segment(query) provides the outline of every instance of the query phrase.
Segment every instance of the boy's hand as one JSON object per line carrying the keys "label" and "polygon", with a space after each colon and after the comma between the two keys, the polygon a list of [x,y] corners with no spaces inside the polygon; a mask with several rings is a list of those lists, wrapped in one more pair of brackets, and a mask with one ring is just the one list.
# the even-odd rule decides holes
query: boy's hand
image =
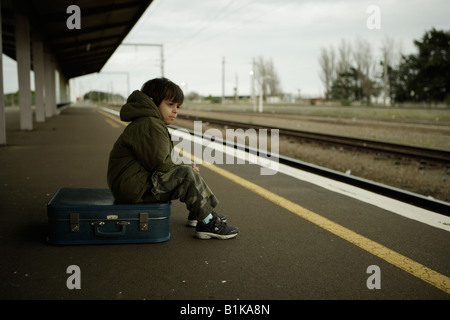
{"label": "boy's hand", "polygon": [[198,173],[199,173],[199,169],[195,164],[193,161],[191,164],[193,169]]}

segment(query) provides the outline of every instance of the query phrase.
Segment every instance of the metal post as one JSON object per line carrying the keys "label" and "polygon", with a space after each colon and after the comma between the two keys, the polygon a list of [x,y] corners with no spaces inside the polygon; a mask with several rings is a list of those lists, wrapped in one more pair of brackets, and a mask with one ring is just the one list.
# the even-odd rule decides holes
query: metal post
{"label": "metal post", "polygon": [[225,95],[225,57],[223,57],[222,60],[222,97],[221,101],[222,105],[224,103]]}
{"label": "metal post", "polygon": [[260,82],[260,87],[259,102],[259,106],[258,110],[259,112],[263,112],[263,81]]}
{"label": "metal post", "polygon": [[256,69],[255,60],[253,57],[252,62],[252,84],[251,82],[252,88],[252,98],[253,110],[255,113],[257,109],[256,104],[255,86],[256,76]]}
{"label": "metal post", "polygon": [[161,51],[161,77],[164,77],[164,55],[163,44],[160,45]]}

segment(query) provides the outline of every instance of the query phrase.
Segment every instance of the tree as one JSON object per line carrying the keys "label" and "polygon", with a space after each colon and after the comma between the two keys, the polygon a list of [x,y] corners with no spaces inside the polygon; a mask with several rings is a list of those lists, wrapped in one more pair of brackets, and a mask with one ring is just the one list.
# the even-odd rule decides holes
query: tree
{"label": "tree", "polygon": [[340,100],[342,105],[350,105],[351,102],[355,100],[360,100],[362,96],[362,91],[359,85],[359,79],[358,72],[355,68],[351,67],[347,71],[340,73],[333,83],[332,85],[331,92],[333,99]]}
{"label": "tree", "polygon": [[353,51],[353,57],[355,62],[356,68],[358,74],[359,84],[361,88],[363,95],[366,100],[368,104],[370,104],[372,95],[377,95],[377,89],[375,81],[376,62],[373,57],[372,53],[372,49],[370,43],[366,40],[360,38],[356,38],[356,45]]}
{"label": "tree", "polygon": [[186,99],[190,101],[192,101],[200,99],[200,95],[196,92],[192,91],[193,92],[189,92],[186,96]]}
{"label": "tree", "polygon": [[344,73],[349,71],[352,66],[352,48],[350,42],[346,41],[345,39],[341,39],[340,46],[339,44],[338,50],[339,56],[339,60],[337,64],[336,71],[337,75]]}
{"label": "tree", "polygon": [[417,71],[418,69],[416,56],[412,55],[407,56],[403,56],[401,64],[396,68],[388,67],[389,94],[391,101],[395,103],[410,102],[418,102],[417,96],[415,96],[414,87],[416,86],[414,82],[417,77]]}
{"label": "tree", "polygon": [[83,98],[85,100],[89,100],[97,102],[97,101],[104,102],[117,102],[121,103],[126,100],[124,97],[118,94],[112,94],[108,92],[96,91],[90,91],[84,95]]}
{"label": "tree", "polygon": [[341,41],[338,48],[339,58],[336,64],[334,57],[334,52],[332,48],[328,51],[323,48],[319,60],[322,70],[321,78],[325,86],[326,94],[326,98],[331,98],[335,100],[340,100],[342,104],[348,105],[355,100],[365,100],[370,105],[371,97],[378,95],[379,91],[376,81],[376,62],[372,54],[372,49],[368,41],[357,38],[353,49],[349,42],[343,39]]}
{"label": "tree", "polygon": [[275,96],[281,94],[280,81],[277,73],[274,66],[272,59],[266,60],[261,56],[255,61],[256,73],[256,78],[258,81],[259,87],[262,88],[263,98],[265,102],[267,96]]}
{"label": "tree", "polygon": [[396,77],[389,77],[390,85],[393,92],[391,95],[395,102],[408,102],[406,101],[436,103],[446,101],[450,95],[450,31],[440,31],[433,29],[425,33],[421,40],[415,40],[414,43],[419,53],[401,57],[403,58],[398,68],[391,70]]}
{"label": "tree", "polygon": [[425,33],[421,41],[413,41],[419,51],[417,58],[417,66],[419,67],[415,84],[416,84],[415,91],[419,100],[423,101],[436,103],[443,101],[450,92],[450,32],[438,31],[433,28],[431,31]]}
{"label": "tree", "polygon": [[325,88],[325,99],[330,99],[331,97],[332,85],[335,80],[336,76],[335,53],[334,49],[331,45],[328,51],[324,46],[321,50],[321,54],[319,58],[319,63],[321,68],[321,72],[320,77],[322,81]]}
{"label": "tree", "polygon": [[381,48],[383,59],[380,63],[383,69],[382,74],[381,72],[383,87],[383,104],[386,105],[387,103],[387,99],[391,98],[390,89],[390,78],[391,78],[390,74],[393,68],[398,67],[398,65],[401,60],[401,46],[400,42],[395,41],[392,37],[387,36],[383,39]]}

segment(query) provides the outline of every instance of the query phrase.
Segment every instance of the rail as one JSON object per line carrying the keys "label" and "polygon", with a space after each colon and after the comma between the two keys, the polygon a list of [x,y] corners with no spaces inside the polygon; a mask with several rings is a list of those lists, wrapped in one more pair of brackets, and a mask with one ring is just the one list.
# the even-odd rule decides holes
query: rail
{"label": "rail", "polygon": [[[445,215],[450,217],[450,203],[397,188],[333,170],[281,155],[277,155],[279,163],[321,176],[345,183],[394,199],[431,211]],[[184,115],[179,118],[199,120],[230,126],[237,126],[241,128],[260,128],[270,129],[270,127],[250,125],[245,123],[224,121],[223,120]],[[248,146],[243,146],[233,142],[234,149],[244,150],[258,155],[258,151]],[[187,130],[191,134],[202,138],[211,139],[202,133],[197,132],[183,128],[183,130]],[[229,146],[231,142],[215,137],[214,142]],[[178,126],[170,125],[172,129],[181,129]]]}
{"label": "rail", "polygon": [[376,141],[326,134],[304,131],[260,125],[252,124],[241,122],[232,121],[188,115],[178,115],[178,118],[189,120],[197,120],[230,127],[236,127],[246,129],[252,128],[257,129],[278,129],[280,135],[299,138],[314,141],[336,145],[344,146],[361,149],[394,154],[402,156],[434,161],[441,162],[450,162],[450,151],[427,148]]}

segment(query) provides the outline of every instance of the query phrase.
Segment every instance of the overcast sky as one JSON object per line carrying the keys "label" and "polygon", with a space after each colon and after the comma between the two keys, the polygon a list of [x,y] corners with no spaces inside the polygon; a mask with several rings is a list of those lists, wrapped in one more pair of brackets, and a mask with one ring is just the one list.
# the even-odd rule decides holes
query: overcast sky
{"label": "overcast sky", "polygon": [[[271,59],[279,76],[282,90],[287,93],[314,96],[323,95],[323,86],[320,79],[320,67],[318,61],[321,47],[337,47],[342,38],[354,44],[358,37],[368,40],[371,44],[374,55],[378,60],[381,56],[380,46],[387,35],[400,44],[404,54],[416,53],[413,40],[422,38],[424,32],[434,27],[439,30],[450,30],[450,0],[387,0],[379,1],[351,0],[343,1],[321,0],[312,1],[288,0],[154,0],[124,41],[126,43],[164,44],[164,62],[165,76],[183,87],[185,93],[193,91],[205,95],[222,95],[222,59],[225,58],[225,95],[232,95],[234,86],[238,88],[238,94],[251,94],[250,72],[252,68],[252,59],[261,56],[265,59]],[[120,46],[101,72],[128,72],[130,79],[130,91],[140,88],[146,80],[161,76],[160,47],[140,47]],[[129,93],[125,74],[99,74],[78,77],[71,81],[72,94],[79,96],[90,90],[111,91],[125,95]],[[17,91],[17,77],[14,82],[15,63],[10,58],[4,58],[4,72],[12,81],[5,81],[5,93]],[[380,29],[369,29],[366,22],[373,17],[373,11],[367,12],[368,7],[375,5],[380,9]],[[81,7],[81,24],[83,11]]]}

